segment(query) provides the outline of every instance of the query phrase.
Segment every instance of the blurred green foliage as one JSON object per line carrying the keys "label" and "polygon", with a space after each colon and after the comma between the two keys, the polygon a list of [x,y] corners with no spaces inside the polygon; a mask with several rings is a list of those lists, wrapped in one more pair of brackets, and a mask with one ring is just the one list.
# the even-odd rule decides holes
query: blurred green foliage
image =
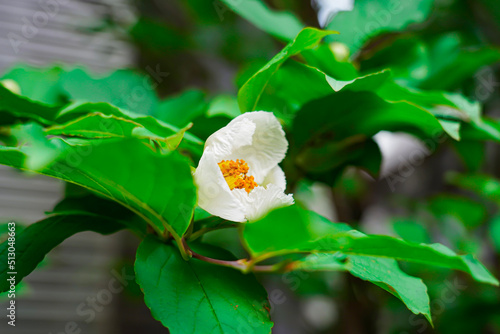
{"label": "blurred green foliage", "polygon": [[[495,0],[465,1],[355,1],[354,10],[337,13],[321,30],[310,2],[298,0],[274,1],[160,1],[137,1],[138,20],[130,27],[111,20],[106,29],[123,32],[139,53],[137,69],[119,69],[112,73],[97,75],[85,69],[61,65],[40,69],[20,64],[3,75],[0,92],[0,163],[70,181],[91,191],[67,195],[48,218],[24,230],[22,240],[28,247],[46,227],[55,238],[37,248],[36,256],[25,262],[23,275],[28,274],[51,248],[76,231],[92,229],[103,234],[127,227],[141,238],[153,231],[174,238],[180,250],[147,236],[138,251],[138,281],[155,318],[176,333],[205,333],[195,324],[208,324],[223,333],[232,332],[228,323],[246,313],[261,319],[255,333],[268,333],[270,325],[267,302],[256,306],[248,302],[249,294],[266,297],[255,279],[225,268],[183,261],[183,237],[196,236],[190,245],[215,256],[232,259],[222,248],[250,256],[250,263],[279,258],[285,269],[308,273],[293,290],[298,298],[319,294],[331,297],[340,309],[337,321],[321,333],[500,333],[500,294],[497,287],[477,284],[473,280],[495,284],[500,274],[500,173],[498,169],[500,132],[498,81],[500,6]],[[291,147],[282,165],[287,177],[289,191],[296,193],[297,205],[277,211],[236,233],[219,231],[200,237],[205,231],[236,226],[197,209],[195,190],[190,171],[202,154],[204,140],[241,113],[256,110],[272,111],[283,124]],[[376,135],[382,131],[408,134],[419,140],[424,149],[412,151],[408,161],[397,160],[397,166],[386,171],[384,149]],[[332,208],[338,220],[353,225],[335,224],[303,207],[309,197]],[[181,305],[185,313],[170,312],[171,300],[189,293],[193,285],[207,288]],[[385,232],[401,239],[374,234],[369,223],[372,214]],[[193,315],[191,310],[203,301],[203,294],[214,304]],[[162,270],[184,273],[192,285],[174,275],[163,275]],[[318,183],[327,189],[331,199],[317,194]],[[218,269],[228,282],[209,278]],[[382,208],[388,215],[378,219],[372,208]],[[472,274],[458,276],[449,269],[458,269]],[[78,223],[93,218],[96,227]],[[179,327],[175,319],[184,317],[187,325]],[[228,286],[235,287],[221,297],[217,294]],[[226,301],[238,299],[241,310]],[[114,222],[103,230],[98,222]],[[491,273],[476,259],[464,253],[477,255]],[[74,222],[71,228],[57,226]],[[246,283],[238,290],[237,280]],[[277,278],[261,278],[276,283]],[[0,255],[6,255],[4,242]],[[357,278],[374,284],[363,284]]]}

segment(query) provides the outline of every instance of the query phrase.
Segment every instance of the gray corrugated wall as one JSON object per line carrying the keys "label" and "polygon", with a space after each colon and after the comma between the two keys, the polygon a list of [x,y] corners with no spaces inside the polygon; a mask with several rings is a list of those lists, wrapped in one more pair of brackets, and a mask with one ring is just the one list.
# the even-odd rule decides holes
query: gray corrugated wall
{"label": "gray corrugated wall", "polygon": [[[113,33],[90,33],[89,29],[99,25],[99,18],[112,15],[122,20],[129,20],[134,16],[126,0],[77,1],[63,0],[0,0],[0,73],[17,62],[23,62],[43,66],[54,62],[84,65],[100,72],[133,64],[133,49]],[[115,332],[113,317],[118,317],[113,306],[105,307],[102,312],[96,312],[98,318],[87,323],[88,318],[78,314],[77,309],[80,304],[95,296],[113,278],[110,269],[117,256],[119,237],[104,237],[91,233],[83,233],[69,239],[51,253],[44,267],[30,275],[26,280],[30,292],[26,296],[17,298],[18,310],[17,327],[13,328],[6,325],[5,302],[0,304],[0,333],[43,334],[64,332],[67,322],[75,321],[83,333],[109,334]],[[39,176],[28,176],[5,166],[0,166],[0,220],[14,220],[20,223],[32,223],[44,217],[44,212],[49,211],[62,196],[63,184],[53,179]]]}

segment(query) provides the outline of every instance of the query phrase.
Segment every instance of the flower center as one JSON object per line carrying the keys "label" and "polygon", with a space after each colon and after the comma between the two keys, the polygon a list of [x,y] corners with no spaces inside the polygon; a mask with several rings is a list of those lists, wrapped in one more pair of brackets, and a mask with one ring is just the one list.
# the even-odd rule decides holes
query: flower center
{"label": "flower center", "polygon": [[231,190],[235,189],[245,189],[248,194],[249,192],[259,185],[254,181],[254,176],[247,176],[249,169],[248,164],[243,160],[239,159],[235,161],[233,160],[223,160],[220,162],[218,164],[225,179]]}

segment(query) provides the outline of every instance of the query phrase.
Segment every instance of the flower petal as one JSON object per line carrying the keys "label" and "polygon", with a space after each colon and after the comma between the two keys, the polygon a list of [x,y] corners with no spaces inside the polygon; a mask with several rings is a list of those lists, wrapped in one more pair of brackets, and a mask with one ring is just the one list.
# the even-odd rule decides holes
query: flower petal
{"label": "flower petal", "polygon": [[256,125],[252,138],[251,145],[241,146],[233,150],[232,155],[228,158],[233,159],[244,159],[248,164],[250,168],[249,174],[254,176],[256,182],[261,185],[267,174],[280,162],[284,159],[288,147],[288,143],[281,125],[273,113],[269,112],[258,111],[256,112],[249,112],[237,117],[251,121]]}
{"label": "flower petal", "polygon": [[218,159],[211,148],[206,148],[201,159],[194,175],[195,181],[198,187],[198,205],[203,209],[212,214],[231,221],[240,222],[246,221],[244,213],[245,208],[242,202],[234,196],[222,174],[218,165]]}
{"label": "flower petal", "polygon": [[[206,141],[205,150],[209,148],[211,149],[217,162],[224,160],[230,159],[234,152],[244,146],[250,146],[252,143],[252,139],[256,129],[256,124],[242,115],[235,118],[226,126],[213,133]],[[240,160],[242,157],[238,157]]]}
{"label": "flower petal", "polygon": [[275,166],[266,176],[264,180],[261,185],[265,187],[270,184],[273,184],[277,186],[284,191],[286,188],[286,178],[284,173],[280,166]]}
{"label": "flower petal", "polygon": [[255,221],[263,217],[272,210],[294,204],[293,194],[286,195],[283,190],[278,186],[270,183],[266,188],[261,186],[254,188],[248,195],[244,189],[234,189],[233,193],[245,206],[245,217],[250,222]]}

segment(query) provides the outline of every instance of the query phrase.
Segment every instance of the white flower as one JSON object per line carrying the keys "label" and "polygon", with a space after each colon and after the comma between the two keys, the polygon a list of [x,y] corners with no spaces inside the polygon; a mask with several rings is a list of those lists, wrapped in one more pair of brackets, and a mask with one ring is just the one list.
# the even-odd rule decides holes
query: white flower
{"label": "white flower", "polygon": [[264,216],[271,210],[276,208],[290,205],[294,203],[293,196],[285,194],[286,182],[284,173],[278,165],[284,158],[288,147],[288,143],[281,125],[275,116],[269,112],[258,111],[245,113],[232,120],[226,127],[222,128],[210,136],[206,142],[204,151],[194,175],[198,188],[198,203],[201,208],[214,215],[236,222],[254,221]]}

